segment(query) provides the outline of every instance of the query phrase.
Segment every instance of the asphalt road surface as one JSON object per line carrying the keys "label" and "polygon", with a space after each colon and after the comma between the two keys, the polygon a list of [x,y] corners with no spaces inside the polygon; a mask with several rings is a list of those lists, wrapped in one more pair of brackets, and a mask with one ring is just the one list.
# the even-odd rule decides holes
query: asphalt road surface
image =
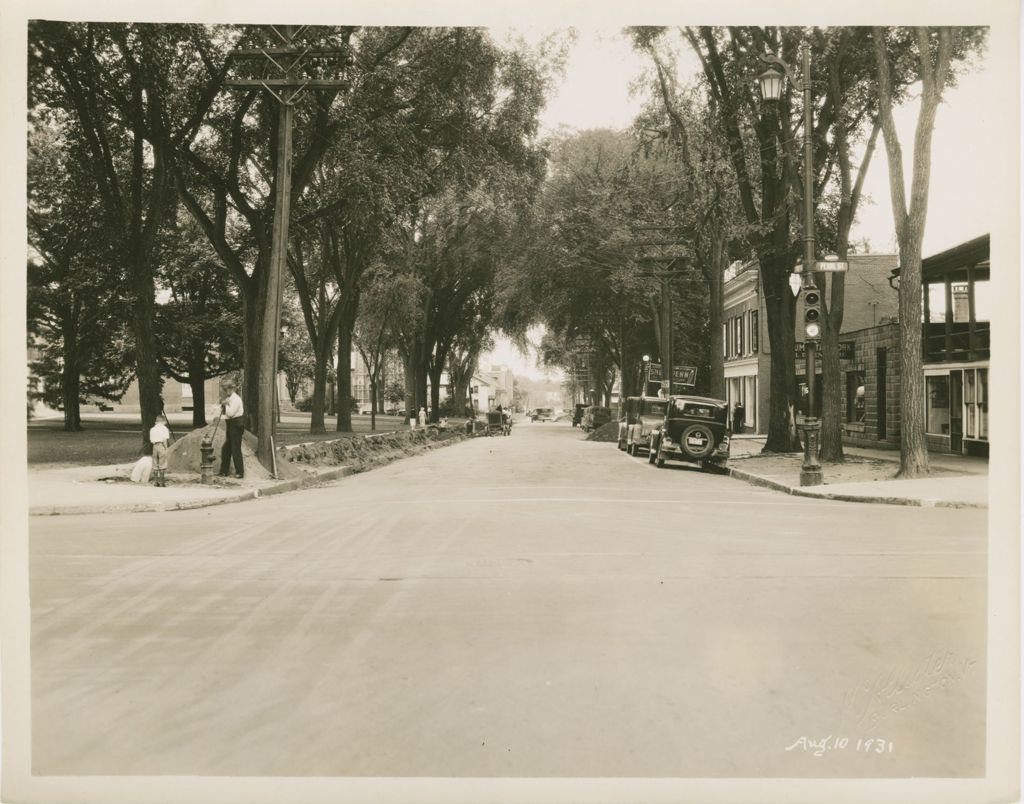
{"label": "asphalt road surface", "polygon": [[521,423],[511,437],[477,438],[324,487],[236,505],[162,514],[36,518],[31,521],[33,767],[36,774],[555,777],[878,777],[982,775],[985,767],[986,512],[855,504],[796,498],[678,466],[659,470],[604,443],[586,442],[565,423]]}

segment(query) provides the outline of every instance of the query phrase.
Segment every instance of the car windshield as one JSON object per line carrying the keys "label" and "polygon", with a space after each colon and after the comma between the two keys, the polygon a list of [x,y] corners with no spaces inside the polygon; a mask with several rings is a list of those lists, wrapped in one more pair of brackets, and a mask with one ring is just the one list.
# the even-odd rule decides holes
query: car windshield
{"label": "car windshield", "polygon": [[642,415],[663,417],[666,413],[668,404],[667,401],[649,401],[644,403]]}

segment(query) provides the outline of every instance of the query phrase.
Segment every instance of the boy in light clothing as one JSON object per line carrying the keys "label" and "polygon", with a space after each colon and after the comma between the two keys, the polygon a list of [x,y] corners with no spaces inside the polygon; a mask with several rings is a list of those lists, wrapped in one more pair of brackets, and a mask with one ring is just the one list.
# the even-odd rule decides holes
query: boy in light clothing
{"label": "boy in light clothing", "polygon": [[163,422],[157,421],[149,432],[149,439],[152,444],[153,450],[152,456],[153,462],[152,466],[153,480],[154,485],[160,487],[166,487],[165,473],[167,466],[167,449],[170,436],[169,430]]}

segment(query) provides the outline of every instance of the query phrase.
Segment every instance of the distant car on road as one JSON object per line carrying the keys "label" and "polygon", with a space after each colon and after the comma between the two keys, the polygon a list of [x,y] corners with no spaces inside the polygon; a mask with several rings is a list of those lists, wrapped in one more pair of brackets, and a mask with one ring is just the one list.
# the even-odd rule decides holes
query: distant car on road
{"label": "distant car on road", "polygon": [[556,417],[553,408],[535,408],[530,415],[531,421],[554,421]]}
{"label": "distant car on road", "polygon": [[585,409],[580,428],[587,432],[594,430],[611,421],[612,417],[610,408],[599,406],[590,406]]}
{"label": "distant car on road", "polygon": [[627,398],[619,428],[618,447],[634,456],[640,454],[641,450],[646,451],[649,447],[651,433],[661,425],[667,412],[669,400],[657,397],[644,396]]}
{"label": "distant car on road", "polygon": [[730,440],[728,421],[729,407],[727,402],[723,400],[697,396],[674,396],[669,399],[666,415],[660,426],[650,435],[648,461],[663,469],[666,460],[678,460],[699,464],[702,470],[725,470],[729,456]]}

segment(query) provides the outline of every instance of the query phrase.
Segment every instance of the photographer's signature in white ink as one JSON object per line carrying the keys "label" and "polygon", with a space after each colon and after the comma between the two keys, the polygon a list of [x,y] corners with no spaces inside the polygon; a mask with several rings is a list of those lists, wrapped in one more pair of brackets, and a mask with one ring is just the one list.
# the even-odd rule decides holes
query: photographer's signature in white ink
{"label": "photographer's signature in white ink", "polygon": [[891,754],[895,748],[893,742],[878,738],[859,738],[855,740],[844,736],[829,735],[818,739],[802,736],[783,750],[788,752],[801,750],[819,758],[829,751],[850,751],[866,754]]}

